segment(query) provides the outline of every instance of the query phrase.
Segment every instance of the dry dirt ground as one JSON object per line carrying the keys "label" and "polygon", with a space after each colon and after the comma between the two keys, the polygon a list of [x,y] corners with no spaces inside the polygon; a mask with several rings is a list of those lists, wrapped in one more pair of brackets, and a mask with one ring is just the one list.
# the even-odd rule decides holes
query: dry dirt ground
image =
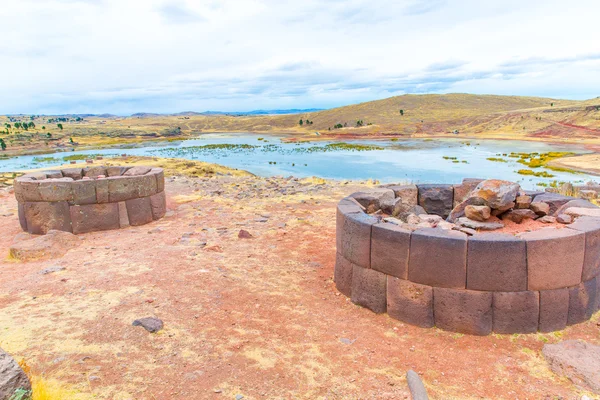
{"label": "dry dirt ground", "polygon": [[[69,398],[83,399],[240,399],[317,399],[409,399],[405,371],[413,369],[421,375],[432,399],[579,399],[583,393],[569,382],[552,374],[541,357],[543,343],[579,338],[600,345],[599,317],[555,334],[471,336],[410,326],[354,305],[336,290],[332,280],[335,256],[335,204],[342,196],[356,190],[358,185],[219,175],[209,178],[168,177],[168,215],[160,221],[141,227],[80,235],[81,244],[59,259],[21,263],[7,259],[9,246],[20,230],[14,197],[9,188],[0,189],[0,346],[28,364],[33,374],[57,380],[75,391]],[[155,335],[132,325],[132,320],[152,315],[164,320],[165,328]],[[238,239],[240,228],[252,233],[253,239]],[[59,266],[65,270],[41,275],[42,269]]]}

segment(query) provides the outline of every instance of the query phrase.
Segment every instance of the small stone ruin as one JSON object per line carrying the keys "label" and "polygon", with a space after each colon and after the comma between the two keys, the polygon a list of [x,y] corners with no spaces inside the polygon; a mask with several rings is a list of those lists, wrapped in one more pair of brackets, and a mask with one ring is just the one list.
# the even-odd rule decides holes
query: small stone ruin
{"label": "small stone ruin", "polygon": [[52,230],[71,232],[75,234],[123,228],[122,227],[143,225],[163,217],[166,212],[166,199],[164,189],[164,169],[141,166],[130,167],[122,166],[94,166],[83,168],[70,168],[29,173],[15,179],[14,185],[15,195],[18,202],[18,211],[20,223],[23,230],[32,234],[45,234]]}
{"label": "small stone ruin", "polygon": [[498,180],[466,179],[459,185],[388,185],[351,195],[341,200],[337,208],[337,256],[335,270],[335,282],[338,290],[350,298],[354,303],[410,324],[476,335],[545,332],[555,331],[588,320],[600,307],[600,208],[588,201],[555,193],[524,191],[516,183]]}

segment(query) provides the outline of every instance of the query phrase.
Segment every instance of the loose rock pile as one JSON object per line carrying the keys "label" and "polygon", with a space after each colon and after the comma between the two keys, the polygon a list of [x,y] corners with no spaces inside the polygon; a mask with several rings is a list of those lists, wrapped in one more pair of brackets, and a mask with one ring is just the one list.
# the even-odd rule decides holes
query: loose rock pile
{"label": "loose rock pile", "polygon": [[463,187],[458,190],[454,185],[389,185],[350,195],[363,207],[366,213],[380,217],[383,221],[395,224],[411,230],[422,228],[437,228],[460,231],[472,236],[479,231],[491,231],[504,228],[508,221],[520,224],[528,220],[538,220],[543,223],[550,224],[557,223],[570,224],[579,216],[600,217],[600,209],[588,201],[552,193],[525,191],[516,183],[499,180],[486,180],[466,179],[462,185],[470,189],[465,196]]}

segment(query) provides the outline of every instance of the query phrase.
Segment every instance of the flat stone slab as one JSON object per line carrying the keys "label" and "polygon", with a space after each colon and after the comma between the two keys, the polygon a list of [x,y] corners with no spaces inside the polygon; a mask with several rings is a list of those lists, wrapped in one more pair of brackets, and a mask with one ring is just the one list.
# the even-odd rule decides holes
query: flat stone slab
{"label": "flat stone slab", "polygon": [[583,341],[577,340],[569,340],[554,344],[545,344],[542,350],[543,355],[553,372],[558,375],[566,377],[576,385],[585,390],[590,390],[596,394],[600,394],[600,346],[593,345]]}
{"label": "flat stone slab", "polygon": [[504,228],[504,224],[499,222],[482,222],[473,220],[466,217],[462,217],[457,219],[457,224],[469,228],[479,230],[487,231],[491,231]]}

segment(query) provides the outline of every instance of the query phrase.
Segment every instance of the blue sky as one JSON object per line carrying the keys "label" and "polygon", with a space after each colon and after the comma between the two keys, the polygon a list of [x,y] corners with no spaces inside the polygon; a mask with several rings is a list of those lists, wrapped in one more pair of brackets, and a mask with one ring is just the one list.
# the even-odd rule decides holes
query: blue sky
{"label": "blue sky", "polygon": [[597,0],[555,1],[395,0],[213,0],[203,1],[181,0],[5,0],[0,8],[0,78],[0,113],[112,113],[202,111],[206,110],[245,111],[257,109],[327,108],[408,93],[444,93],[457,92],[539,96],[576,99],[600,97],[600,46],[597,39],[600,4]]}

